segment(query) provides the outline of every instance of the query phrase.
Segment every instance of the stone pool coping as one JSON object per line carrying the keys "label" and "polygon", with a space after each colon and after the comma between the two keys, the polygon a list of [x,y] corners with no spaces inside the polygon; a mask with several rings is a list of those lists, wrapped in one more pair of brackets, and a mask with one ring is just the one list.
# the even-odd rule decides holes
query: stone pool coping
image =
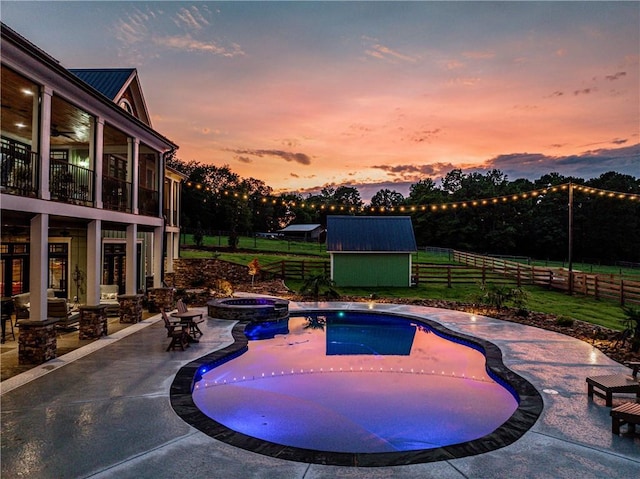
{"label": "stone pool coping", "polygon": [[[232,329],[233,344],[205,355],[183,366],[176,375],[170,389],[170,401],[175,412],[187,423],[211,437],[236,447],[272,457],[293,461],[325,465],[375,467],[406,465],[448,460],[486,453],[509,445],[516,441],[534,425],[543,410],[543,399],[531,383],[505,366],[502,360],[502,352],[497,346],[489,341],[454,331],[441,324],[422,315],[406,312],[374,311],[378,314],[407,318],[425,324],[442,335],[480,350],[486,355],[488,373],[517,394],[519,406],[509,419],[493,432],[479,439],[458,444],[423,450],[376,453],[347,453],[320,451],[286,446],[255,438],[232,430],[208,417],[197,408],[192,397],[192,389],[203,373],[244,353],[248,347],[248,340],[243,332],[248,322],[239,322]],[[325,311],[341,311],[341,307],[328,305],[324,308],[312,307],[303,307],[292,312],[293,316]],[[366,313],[366,309],[357,308],[350,311]]]}

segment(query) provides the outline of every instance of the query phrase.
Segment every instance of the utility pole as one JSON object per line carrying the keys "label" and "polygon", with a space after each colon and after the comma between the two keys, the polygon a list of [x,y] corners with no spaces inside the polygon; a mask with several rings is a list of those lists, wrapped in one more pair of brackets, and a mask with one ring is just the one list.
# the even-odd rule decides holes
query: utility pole
{"label": "utility pole", "polygon": [[569,181],[568,204],[568,276],[568,294],[572,295],[573,291],[573,183]]}

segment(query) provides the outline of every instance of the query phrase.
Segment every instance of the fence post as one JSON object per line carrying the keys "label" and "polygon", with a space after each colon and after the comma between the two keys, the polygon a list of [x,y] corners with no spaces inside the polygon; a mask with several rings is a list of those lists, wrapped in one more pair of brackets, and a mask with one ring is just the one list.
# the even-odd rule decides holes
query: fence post
{"label": "fence post", "polygon": [[517,287],[520,288],[521,286],[521,272],[520,265],[518,262],[517,267]]}
{"label": "fence post", "polygon": [[285,260],[282,260],[281,263],[281,277],[282,279],[286,279],[286,271]]}
{"label": "fence post", "polygon": [[620,281],[620,302],[621,306],[623,306],[625,305],[624,288],[624,281],[622,278]]}
{"label": "fence post", "polygon": [[304,280],[305,276],[305,262],[306,261],[302,260],[301,269],[301,279]]}
{"label": "fence post", "polygon": [[449,288],[453,287],[451,285],[451,266],[447,266],[447,284],[448,288]]}

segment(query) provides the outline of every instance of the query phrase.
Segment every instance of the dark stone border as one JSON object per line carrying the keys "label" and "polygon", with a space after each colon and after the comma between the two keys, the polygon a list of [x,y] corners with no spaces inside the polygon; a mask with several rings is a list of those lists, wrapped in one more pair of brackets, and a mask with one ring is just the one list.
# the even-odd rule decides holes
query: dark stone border
{"label": "dark stone border", "polygon": [[[503,365],[501,350],[491,342],[460,333],[454,332],[434,321],[411,314],[358,310],[348,310],[355,313],[372,313],[406,318],[424,324],[433,329],[435,333],[483,351],[487,360],[487,373],[507,387],[519,400],[519,406],[509,419],[490,434],[475,440],[433,449],[382,453],[343,453],[312,450],[285,446],[252,437],[232,430],[208,417],[197,408],[192,398],[192,388],[205,372],[244,353],[247,349],[248,340],[244,334],[245,322],[237,323],[232,330],[233,344],[191,362],[179,370],[171,386],[170,399],[173,409],[187,423],[215,439],[249,451],[281,459],[306,463],[346,466],[377,467],[415,464],[447,460],[485,453],[504,447],[516,441],[535,424],[543,409],[542,397],[532,384]],[[323,310],[314,309],[295,311],[294,316],[308,313],[345,310],[342,308],[328,308]]]}

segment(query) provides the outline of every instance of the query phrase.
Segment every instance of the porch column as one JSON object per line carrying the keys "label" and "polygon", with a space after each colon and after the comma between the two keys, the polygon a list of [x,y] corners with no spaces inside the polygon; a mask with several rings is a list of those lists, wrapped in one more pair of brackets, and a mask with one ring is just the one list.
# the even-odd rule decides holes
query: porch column
{"label": "porch column", "polygon": [[53,91],[50,87],[44,86],[42,89],[40,111],[40,132],[38,144],[38,150],[41,156],[40,181],[38,185],[38,195],[41,199],[50,200],[50,146],[51,124],[51,107]]}
{"label": "porch column", "polygon": [[[95,134],[93,138],[95,138],[95,146],[93,150],[95,155],[92,159],[92,168],[94,171],[94,199],[96,208],[103,208],[103,196],[102,192],[103,188],[103,156],[104,137],[103,139],[104,131],[104,119],[98,116],[95,123]],[[92,154],[91,149],[89,154]]]}
{"label": "porch column", "polygon": [[30,221],[30,264],[29,268],[30,278],[29,286],[30,296],[30,321],[42,321],[46,319],[47,313],[47,293],[49,273],[48,268],[48,238],[49,214],[38,214]]}
{"label": "porch column", "polygon": [[139,139],[135,138],[133,139],[129,138],[131,155],[132,175],[131,179],[132,185],[132,214],[138,214],[139,210],[138,204],[139,192]]}
{"label": "porch column", "polygon": [[173,262],[175,255],[175,233],[171,232],[167,232],[165,235],[166,247],[166,260],[165,273],[173,273]]}
{"label": "porch column", "polygon": [[127,295],[135,295],[137,292],[137,278],[138,274],[137,251],[136,245],[137,245],[137,224],[132,224],[127,226],[126,231],[126,284],[125,286]]}
{"label": "porch column", "polygon": [[153,285],[154,288],[158,288],[162,286],[162,262],[164,261],[163,254],[163,245],[164,227],[155,227],[153,235],[153,254],[152,263]]}
{"label": "porch column", "polygon": [[87,272],[86,276],[87,280],[86,290],[87,296],[86,305],[98,305],[100,297],[100,288],[102,264],[101,261],[101,220],[94,220],[89,223],[87,227]]}

